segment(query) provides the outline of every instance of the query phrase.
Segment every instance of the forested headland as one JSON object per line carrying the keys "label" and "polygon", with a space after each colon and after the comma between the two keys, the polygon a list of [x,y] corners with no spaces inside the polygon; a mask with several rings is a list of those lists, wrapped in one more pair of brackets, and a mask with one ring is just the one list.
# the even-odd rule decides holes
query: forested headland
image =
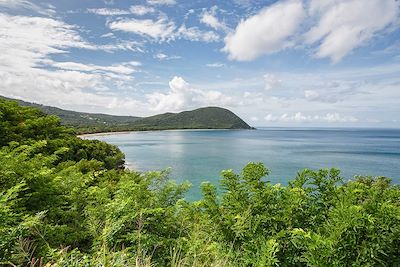
{"label": "forested headland", "polygon": [[[84,134],[108,132],[135,131],[163,130],[182,129],[253,129],[248,124],[235,114],[229,110],[218,107],[204,107],[189,111],[185,111],[177,113],[165,113],[147,117],[127,116],[119,116],[104,114],[87,113],[67,110],[20,100],[16,100],[22,106],[33,107],[38,109],[48,115],[54,115],[60,118],[61,125],[73,127],[77,134]],[[7,98],[0,96],[0,99],[10,100],[14,100]]]}
{"label": "forested headland", "polygon": [[35,108],[19,106],[17,102],[0,98],[0,265],[19,266],[400,266],[400,187],[384,177],[366,177],[342,178],[339,170],[303,170],[286,186],[269,183],[268,178],[269,171],[262,163],[248,163],[239,174],[229,170],[222,171],[220,185],[202,183],[202,195],[200,200],[192,202],[185,201],[185,193],[190,187],[189,183],[177,184],[168,179],[168,171],[139,172],[125,169],[123,153],[116,147],[103,142],[77,138],[75,129],[62,126],[58,117],[47,115]]}

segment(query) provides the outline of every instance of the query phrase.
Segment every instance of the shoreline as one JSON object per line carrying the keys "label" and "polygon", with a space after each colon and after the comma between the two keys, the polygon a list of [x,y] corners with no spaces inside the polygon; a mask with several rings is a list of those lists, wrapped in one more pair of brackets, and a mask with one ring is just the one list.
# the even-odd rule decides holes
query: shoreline
{"label": "shoreline", "polygon": [[115,132],[104,132],[92,133],[82,134],[78,134],[77,137],[81,138],[93,136],[105,136],[119,134],[128,134],[134,132],[139,132],[137,131],[119,131]]}
{"label": "shoreline", "polygon": [[106,132],[100,132],[96,133],[80,134],[76,136],[80,138],[95,136],[107,136],[112,135],[127,134],[141,132],[150,132],[169,131],[207,131],[226,130],[256,130],[256,128],[248,129],[228,129],[224,128],[218,129],[205,129],[207,128],[201,129],[202,128],[198,129],[195,128],[191,129],[170,129],[150,130],[132,130],[126,131]]}

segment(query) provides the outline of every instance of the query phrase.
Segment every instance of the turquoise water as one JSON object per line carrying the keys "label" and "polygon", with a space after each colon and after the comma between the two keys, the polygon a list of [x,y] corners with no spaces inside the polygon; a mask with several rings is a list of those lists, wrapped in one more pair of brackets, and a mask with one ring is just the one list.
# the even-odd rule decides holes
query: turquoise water
{"label": "turquoise water", "polygon": [[179,182],[186,180],[192,182],[192,188],[186,197],[190,199],[199,199],[199,185],[204,181],[218,182],[220,171],[224,169],[233,169],[238,171],[247,163],[251,161],[264,163],[271,171],[269,178],[270,182],[285,184],[296,175],[297,171],[306,168],[316,169],[336,167],[342,171],[342,176],[348,179],[356,175],[367,175],[391,177],[395,183],[400,183],[400,129],[364,129],[278,128],[263,128],[256,130],[185,130],[142,132],[136,132],[102,136],[91,136],[90,139],[99,139],[118,146],[125,153],[127,163],[130,168],[142,171],[164,169],[168,167],[172,168],[171,177]]}

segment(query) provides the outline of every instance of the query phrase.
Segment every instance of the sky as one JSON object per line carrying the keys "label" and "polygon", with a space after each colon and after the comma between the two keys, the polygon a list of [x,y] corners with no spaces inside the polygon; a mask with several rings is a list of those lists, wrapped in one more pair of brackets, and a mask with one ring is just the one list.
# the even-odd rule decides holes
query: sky
{"label": "sky", "polygon": [[252,126],[335,127],[400,127],[400,1],[392,0],[241,0],[223,1],[149,0],[135,1],[121,0],[59,1],[0,0],[0,95],[71,110],[120,115],[147,116],[167,112],[176,112],[208,106],[218,106],[230,109]]}

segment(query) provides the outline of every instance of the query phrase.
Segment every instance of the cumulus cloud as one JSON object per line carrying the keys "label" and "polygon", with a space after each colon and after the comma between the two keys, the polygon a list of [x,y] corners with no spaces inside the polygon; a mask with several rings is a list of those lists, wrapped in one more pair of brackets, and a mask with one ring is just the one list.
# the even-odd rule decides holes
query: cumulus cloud
{"label": "cumulus cloud", "polygon": [[[253,60],[262,55],[278,52],[291,46],[304,47],[309,47],[315,51],[314,56],[318,58],[328,58],[334,63],[338,62],[355,49],[366,44],[372,40],[379,34],[384,34],[395,29],[399,25],[400,2],[395,0],[287,0],[268,6],[257,13],[241,21],[233,32],[226,36],[223,51],[228,53],[230,59],[241,61]],[[208,21],[216,26],[218,22],[211,16],[207,16]],[[299,27],[302,23],[303,27]]]}
{"label": "cumulus cloud", "polygon": [[148,102],[154,111],[162,112],[165,111],[178,111],[184,109],[189,109],[201,106],[217,105],[218,106],[225,106],[233,104],[232,98],[223,94],[218,91],[210,91],[202,90],[195,88],[188,83],[181,77],[175,76],[169,83],[169,91],[166,93],[157,92],[147,95]]}
{"label": "cumulus cloud", "polygon": [[399,2],[395,0],[351,0],[329,1],[311,0],[309,11],[310,15],[316,17],[318,21],[305,35],[305,43],[310,44],[319,43],[315,56],[319,58],[330,58],[334,64],[339,61],[353,50],[371,40],[380,31],[386,28],[390,25],[398,21],[399,11]]}
{"label": "cumulus cloud", "polygon": [[234,60],[245,61],[253,60],[261,55],[277,52],[291,45],[290,42],[290,37],[295,34],[305,16],[305,11],[301,0],[286,0],[288,1],[279,2],[263,9],[253,16],[241,21],[236,28],[233,33],[228,34],[225,40],[225,46],[222,50],[229,54],[229,58]]}
{"label": "cumulus cloud", "polygon": [[265,121],[270,122],[300,122],[298,123],[307,122],[317,122],[336,123],[340,122],[343,123],[352,122],[356,122],[359,120],[358,119],[352,116],[344,116],[337,113],[328,113],[324,115],[306,115],[300,112],[298,112],[294,114],[289,114],[285,113],[279,116],[275,116],[271,114],[267,114],[264,118]]}

